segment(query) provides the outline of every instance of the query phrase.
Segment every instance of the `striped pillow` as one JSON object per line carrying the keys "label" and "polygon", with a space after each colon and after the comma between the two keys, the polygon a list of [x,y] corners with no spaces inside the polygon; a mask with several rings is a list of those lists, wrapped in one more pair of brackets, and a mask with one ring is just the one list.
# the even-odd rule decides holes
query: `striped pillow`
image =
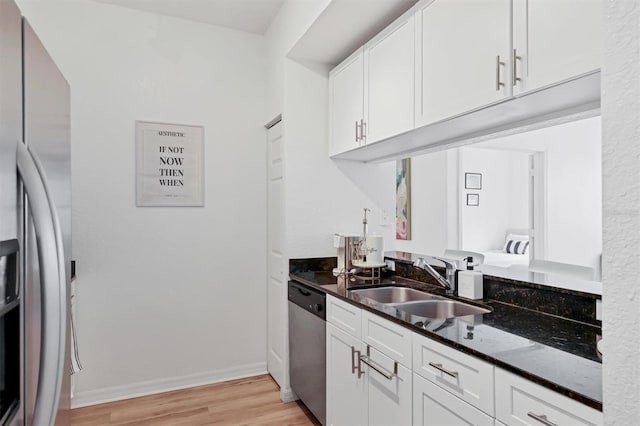
{"label": "striped pillow", "polygon": [[504,253],[517,254],[522,255],[527,254],[529,245],[529,241],[521,240],[513,240],[509,239],[506,243],[504,247]]}

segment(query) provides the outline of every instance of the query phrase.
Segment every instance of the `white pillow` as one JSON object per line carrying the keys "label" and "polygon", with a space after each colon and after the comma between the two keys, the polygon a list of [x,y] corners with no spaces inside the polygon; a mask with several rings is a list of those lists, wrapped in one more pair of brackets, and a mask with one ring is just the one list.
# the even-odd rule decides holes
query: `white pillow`
{"label": "white pillow", "polygon": [[503,250],[505,253],[523,255],[528,253],[529,242],[528,239],[526,240],[508,239],[505,244]]}
{"label": "white pillow", "polygon": [[510,240],[527,241],[530,239],[528,234],[517,234],[509,233],[507,236],[505,244],[506,244],[506,242]]}

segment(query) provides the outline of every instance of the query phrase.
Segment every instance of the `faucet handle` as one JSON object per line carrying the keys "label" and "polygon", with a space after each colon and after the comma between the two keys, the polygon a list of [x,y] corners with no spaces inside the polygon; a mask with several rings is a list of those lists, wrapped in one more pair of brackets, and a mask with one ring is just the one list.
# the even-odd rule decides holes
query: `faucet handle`
{"label": "faucet handle", "polygon": [[423,268],[426,263],[425,259],[421,257],[419,257],[414,261],[413,266],[421,268]]}
{"label": "faucet handle", "polygon": [[432,256],[432,258],[442,262],[443,263],[444,263],[446,268],[449,269],[457,269],[457,265],[454,263],[448,260],[438,257]]}

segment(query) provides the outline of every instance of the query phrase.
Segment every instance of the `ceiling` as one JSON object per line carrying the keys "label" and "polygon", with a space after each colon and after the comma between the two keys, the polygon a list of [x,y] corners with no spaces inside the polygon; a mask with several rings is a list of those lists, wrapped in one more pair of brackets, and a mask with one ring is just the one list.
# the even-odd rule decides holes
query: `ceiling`
{"label": "ceiling", "polygon": [[284,0],[95,0],[101,2],[131,8],[154,13],[186,19],[225,27],[237,30],[258,34],[264,34],[277,13]]}

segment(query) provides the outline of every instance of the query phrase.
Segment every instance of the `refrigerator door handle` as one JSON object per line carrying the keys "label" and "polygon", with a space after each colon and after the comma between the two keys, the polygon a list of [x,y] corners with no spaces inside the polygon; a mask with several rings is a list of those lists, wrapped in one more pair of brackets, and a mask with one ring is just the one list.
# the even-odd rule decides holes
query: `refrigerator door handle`
{"label": "refrigerator door handle", "polygon": [[36,235],[41,281],[42,314],[41,319],[42,336],[38,385],[33,416],[33,425],[52,425],[55,420],[60,397],[63,379],[67,320],[66,313],[67,300],[66,275],[60,225],[51,193],[48,187],[45,173],[36,155],[32,152],[20,141],[17,148],[17,167],[29,200]]}

